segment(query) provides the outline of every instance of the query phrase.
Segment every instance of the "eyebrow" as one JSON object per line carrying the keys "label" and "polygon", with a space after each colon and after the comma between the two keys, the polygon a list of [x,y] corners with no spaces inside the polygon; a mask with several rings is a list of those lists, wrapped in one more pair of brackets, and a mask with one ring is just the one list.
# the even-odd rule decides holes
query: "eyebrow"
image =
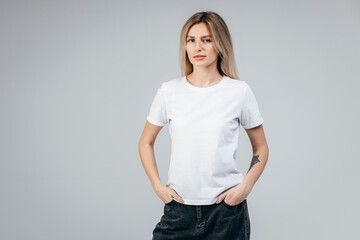
{"label": "eyebrow", "polygon": [[[202,36],[201,38],[210,37],[212,37],[212,35],[204,35],[206,36]],[[187,36],[187,38],[190,37],[195,37],[193,36]]]}

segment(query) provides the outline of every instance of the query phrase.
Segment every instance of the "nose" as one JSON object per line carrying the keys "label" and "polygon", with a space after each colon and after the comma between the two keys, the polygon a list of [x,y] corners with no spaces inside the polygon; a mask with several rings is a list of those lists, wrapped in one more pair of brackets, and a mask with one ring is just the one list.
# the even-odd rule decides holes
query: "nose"
{"label": "nose", "polygon": [[202,48],[202,41],[200,40],[201,41],[197,41],[196,46],[196,50],[201,50]]}

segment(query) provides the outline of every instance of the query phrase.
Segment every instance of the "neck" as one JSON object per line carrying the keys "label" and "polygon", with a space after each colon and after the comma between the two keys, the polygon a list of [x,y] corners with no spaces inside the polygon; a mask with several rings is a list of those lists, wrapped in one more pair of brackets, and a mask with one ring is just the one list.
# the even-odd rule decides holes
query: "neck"
{"label": "neck", "polygon": [[186,77],[189,83],[198,87],[209,87],[216,84],[220,82],[223,76],[219,73],[217,69],[212,70],[206,69],[200,68],[202,69],[194,69],[193,72]]}

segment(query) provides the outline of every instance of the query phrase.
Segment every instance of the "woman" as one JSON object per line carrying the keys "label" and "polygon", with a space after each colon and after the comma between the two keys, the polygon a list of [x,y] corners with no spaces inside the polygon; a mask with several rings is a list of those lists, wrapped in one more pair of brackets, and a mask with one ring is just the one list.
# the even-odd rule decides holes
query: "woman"
{"label": "woman", "polygon": [[[254,95],[248,84],[237,76],[231,37],[224,20],[215,12],[198,12],[189,18],[182,28],[180,42],[180,52],[181,66],[184,76],[163,82],[153,100],[139,144],[139,151],[142,163],[155,192],[164,203],[164,213],[153,231],[153,240],[166,239],[202,239],[231,240],[250,239],[250,221],[246,199],[262,172],[268,159],[268,149],[262,124],[264,120],[261,115]],[[157,170],[153,147],[157,135],[165,124],[169,124],[169,129],[172,142],[171,149],[171,158],[166,187],[162,184]],[[239,129],[240,125],[245,129],[253,148],[253,157],[246,177],[239,171],[235,159],[238,146]]]}

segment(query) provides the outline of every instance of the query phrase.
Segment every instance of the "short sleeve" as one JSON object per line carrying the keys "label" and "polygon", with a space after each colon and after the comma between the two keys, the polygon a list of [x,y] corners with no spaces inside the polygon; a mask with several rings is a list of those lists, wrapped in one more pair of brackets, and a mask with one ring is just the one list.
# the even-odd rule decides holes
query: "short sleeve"
{"label": "short sleeve", "polygon": [[163,126],[168,123],[168,120],[166,108],[165,87],[165,83],[163,83],[160,88],[158,88],[157,92],[154,98],[153,99],[150,109],[147,116],[147,120],[154,125]]}
{"label": "short sleeve", "polygon": [[258,104],[256,99],[249,85],[245,82],[244,81],[245,85],[244,96],[241,110],[240,119],[240,124],[245,128],[243,129],[248,129],[256,127],[262,124],[264,121],[259,110]]}

